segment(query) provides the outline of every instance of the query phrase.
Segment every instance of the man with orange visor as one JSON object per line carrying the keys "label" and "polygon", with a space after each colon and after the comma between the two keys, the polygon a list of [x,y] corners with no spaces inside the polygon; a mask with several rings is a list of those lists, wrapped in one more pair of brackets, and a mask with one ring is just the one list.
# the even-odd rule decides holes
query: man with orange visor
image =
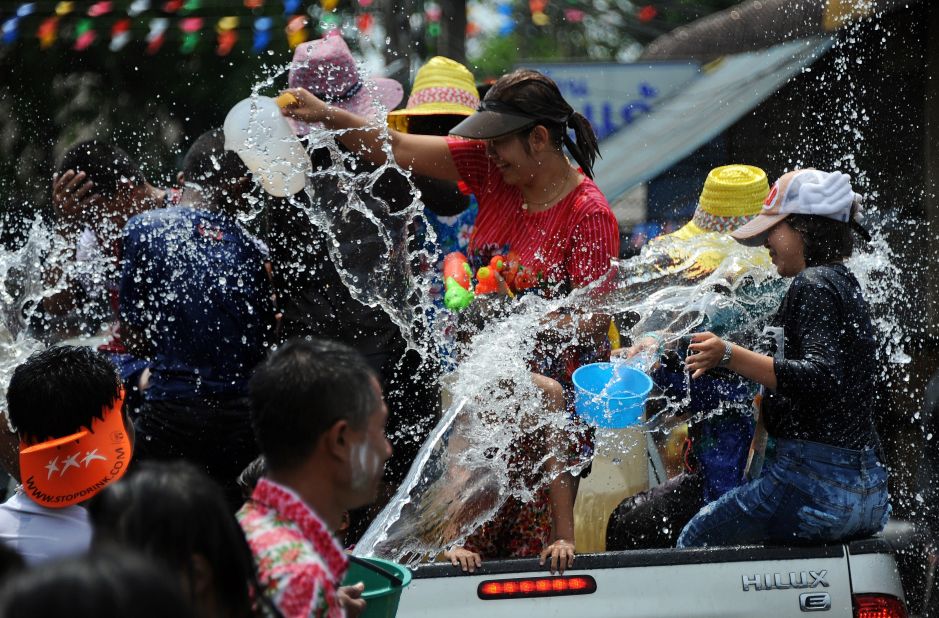
{"label": "man with orange visor", "polygon": [[14,371],[7,392],[7,419],[18,440],[18,470],[9,471],[21,481],[13,496],[0,506],[0,541],[16,550],[31,564],[62,556],[84,552],[90,544],[91,529],[83,503],[123,476],[130,462],[133,449],[133,429],[124,412],[124,392],[115,367],[105,356],[87,347],[57,346],[32,355]]}

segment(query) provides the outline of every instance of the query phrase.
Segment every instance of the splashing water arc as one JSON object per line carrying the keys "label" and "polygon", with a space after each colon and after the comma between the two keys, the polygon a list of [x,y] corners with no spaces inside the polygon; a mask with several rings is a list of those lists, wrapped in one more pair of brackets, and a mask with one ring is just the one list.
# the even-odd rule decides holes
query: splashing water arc
{"label": "splashing water arc", "polygon": [[[634,337],[649,330],[663,331],[668,341],[678,341],[723,312],[736,311],[751,318],[735,325],[735,332],[752,333],[777,306],[786,282],[780,282],[763,249],[747,249],[725,236],[706,234],[678,245],[667,239],[649,244],[637,257],[615,261],[607,277],[560,300],[527,295],[515,301],[511,319],[488,322],[473,334],[454,370],[444,380],[451,404],[431,432],[405,482],[356,547],[355,554],[416,563],[466,539],[511,499],[529,501],[552,479],[545,469],[550,453],[518,447],[526,435],[564,433],[568,416],[548,413],[541,394],[531,381],[531,361],[551,350],[538,343],[544,325],[561,313],[573,318],[561,331],[566,343],[578,343],[578,326],[597,315],[623,319],[624,336]],[[395,165],[385,131],[387,162],[371,171],[357,171],[355,161],[335,143],[338,132],[319,128],[306,137],[306,150],[328,149],[332,166],[308,173],[304,193],[315,205],[319,183],[335,184],[348,199],[337,209],[310,207],[295,197],[287,201],[328,237],[327,249],[344,285],[358,302],[382,309],[397,326],[408,347],[437,362],[427,350],[449,349],[449,337],[429,298],[435,275],[425,265],[437,263],[433,226],[425,224],[427,243],[413,243],[409,232],[415,222],[425,222],[421,196],[408,171]],[[0,386],[5,391],[14,368],[46,343],[32,337],[28,325],[42,299],[64,289],[66,279],[102,280],[115,265],[102,256],[80,262],[71,259],[68,244],[36,218],[22,247],[0,256]],[[875,239],[848,262],[871,304],[882,346],[879,357],[885,368],[910,362],[895,302],[905,297],[898,261],[878,221],[869,221]],[[684,402],[658,397],[658,413],[626,436],[600,432],[596,446],[598,454],[612,457],[636,446],[638,435],[665,432],[664,419],[676,413],[691,395],[689,385]],[[387,171],[407,178],[413,202],[397,213],[374,195],[375,182]],[[857,101],[847,101],[837,140],[859,150],[863,145],[864,114],[857,115]],[[273,67],[251,94],[277,95],[288,67]],[[379,242],[379,251],[348,236],[349,218],[360,220]],[[861,188],[867,182],[862,170],[857,169],[850,147],[839,158]],[[59,276],[53,281],[41,281],[40,255],[46,255]],[[263,211],[265,200],[253,197],[254,210],[243,218],[249,223]],[[570,470],[581,470],[588,461],[571,461]],[[793,166],[812,165],[813,161],[793,161]]]}

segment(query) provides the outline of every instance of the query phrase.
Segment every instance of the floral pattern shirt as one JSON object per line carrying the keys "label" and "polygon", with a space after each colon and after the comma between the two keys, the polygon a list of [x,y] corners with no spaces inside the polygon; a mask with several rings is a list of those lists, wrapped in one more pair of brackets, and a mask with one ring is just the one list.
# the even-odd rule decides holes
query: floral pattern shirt
{"label": "floral pattern shirt", "polygon": [[240,510],[237,515],[257,564],[259,578],[267,594],[287,618],[344,618],[345,613],[339,602],[337,591],[348,567],[348,560],[327,527],[311,508],[292,490],[266,479],[260,479],[250,499]]}

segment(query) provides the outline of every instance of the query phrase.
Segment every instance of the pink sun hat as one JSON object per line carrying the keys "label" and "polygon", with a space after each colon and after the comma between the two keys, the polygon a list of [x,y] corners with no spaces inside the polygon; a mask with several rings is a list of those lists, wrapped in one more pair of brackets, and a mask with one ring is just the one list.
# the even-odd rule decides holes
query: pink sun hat
{"label": "pink sun hat", "polygon": [[[360,75],[356,61],[342,37],[337,34],[331,34],[319,39],[301,44],[296,48],[288,78],[290,88],[303,87],[325,102],[369,119],[374,119],[398,106],[403,99],[404,94],[402,85],[392,79],[368,76],[364,78]],[[288,118],[295,135],[305,136],[314,125]]]}

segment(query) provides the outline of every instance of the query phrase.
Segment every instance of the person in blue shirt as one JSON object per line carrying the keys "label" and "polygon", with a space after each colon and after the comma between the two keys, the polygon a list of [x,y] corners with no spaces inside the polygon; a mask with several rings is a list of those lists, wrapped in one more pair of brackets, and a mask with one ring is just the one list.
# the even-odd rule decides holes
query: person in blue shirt
{"label": "person in blue shirt", "polygon": [[120,307],[125,339],[134,353],[148,360],[148,372],[141,384],[143,399],[135,420],[139,459],[185,459],[197,464],[225,488],[234,505],[238,504],[237,474],[258,455],[248,417],[247,382],[274,334],[274,311],[271,286],[265,266],[266,248],[240,225],[235,216],[252,187],[247,170],[235,152],[225,151],[222,133],[218,130],[201,135],[186,155],[183,166],[184,184],[179,206],[150,211],[131,218],[124,231]]}

